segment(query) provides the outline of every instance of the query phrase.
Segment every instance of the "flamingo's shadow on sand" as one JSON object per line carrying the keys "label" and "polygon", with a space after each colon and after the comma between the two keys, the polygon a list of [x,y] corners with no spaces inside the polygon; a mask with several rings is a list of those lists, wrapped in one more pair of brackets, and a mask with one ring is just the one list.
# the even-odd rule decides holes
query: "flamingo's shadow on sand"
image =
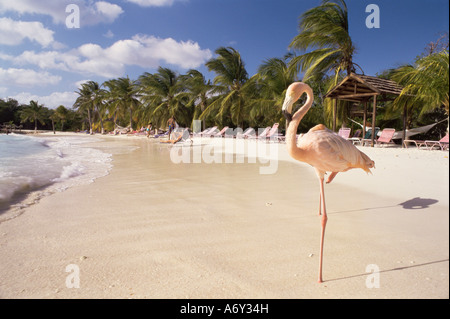
{"label": "flamingo's shadow on sand", "polygon": [[[441,260],[434,261],[418,264],[411,265],[409,266],[397,267],[389,269],[387,269],[379,271],[379,273],[386,273],[390,272],[397,271],[405,270],[413,268],[426,266],[440,263],[449,262],[449,259],[445,259]],[[358,277],[361,277],[370,275],[372,273],[363,273],[365,274],[360,274],[347,276],[339,278],[332,279],[324,281],[325,282],[329,282],[347,279]]]}
{"label": "flamingo's shadow on sand", "polygon": [[[404,209],[414,210],[421,209],[427,209],[432,205],[438,203],[438,200],[434,199],[416,197],[401,203],[394,205],[378,207],[365,208],[348,211],[335,212],[333,213],[338,213],[351,212],[373,210],[377,209],[391,208],[400,206]],[[379,273],[383,273],[402,270],[430,265],[439,263],[448,262],[450,259],[441,260],[418,264],[408,266],[400,267],[393,268],[380,271]],[[326,280],[330,282],[339,280],[365,276],[370,275],[368,273],[362,274],[348,276],[329,280]]]}

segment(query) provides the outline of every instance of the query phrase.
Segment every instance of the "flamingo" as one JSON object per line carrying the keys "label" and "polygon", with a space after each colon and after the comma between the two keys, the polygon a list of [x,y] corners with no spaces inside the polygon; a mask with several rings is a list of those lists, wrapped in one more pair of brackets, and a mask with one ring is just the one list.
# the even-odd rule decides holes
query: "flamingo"
{"label": "flamingo", "polygon": [[[291,157],[299,161],[307,163],[314,167],[319,181],[320,190],[319,211],[319,216],[321,216],[321,226],[320,247],[319,270],[318,282],[322,284],[322,269],[324,240],[327,217],[325,202],[324,187],[324,177],[327,172],[331,172],[325,183],[330,183],[336,176],[340,172],[344,172],[350,169],[356,168],[360,168],[371,174],[370,168],[375,168],[375,163],[365,154],[358,149],[350,142],[331,131],[322,124],[318,124],[297,140],[296,133],[301,120],[311,107],[314,98],[312,90],[307,84],[300,82],[294,82],[288,87],[282,109],[282,111],[287,120],[286,143],[288,152]],[[304,93],[306,93],[307,97],[306,103],[292,116],[292,106]]]}

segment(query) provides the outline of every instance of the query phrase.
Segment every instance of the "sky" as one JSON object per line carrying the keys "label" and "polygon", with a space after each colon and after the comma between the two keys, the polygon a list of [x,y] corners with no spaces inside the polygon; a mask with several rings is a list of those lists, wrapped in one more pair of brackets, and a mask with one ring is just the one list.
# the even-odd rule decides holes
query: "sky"
{"label": "sky", "polygon": [[[145,72],[155,73],[159,66],[167,67],[183,75],[190,69],[197,69],[209,79],[213,79],[215,74],[208,71],[204,64],[214,56],[217,48],[230,46],[239,51],[250,76],[256,74],[259,66],[267,59],[284,56],[289,50],[288,45],[298,33],[299,16],[307,10],[321,4],[320,0],[83,0],[0,0],[0,98],[13,98],[26,105],[33,99],[49,108],[55,108],[61,105],[71,108],[77,96],[75,92],[83,82],[90,80],[96,81],[100,84],[110,79],[129,76],[133,81]],[[438,39],[441,34],[449,30],[449,0],[347,0],[350,34],[356,50],[353,60],[361,67],[366,75],[375,75],[387,69],[414,62],[415,57],[423,53],[427,44]],[[366,19],[375,12],[366,9],[371,3],[379,7],[379,28],[367,28]]]}

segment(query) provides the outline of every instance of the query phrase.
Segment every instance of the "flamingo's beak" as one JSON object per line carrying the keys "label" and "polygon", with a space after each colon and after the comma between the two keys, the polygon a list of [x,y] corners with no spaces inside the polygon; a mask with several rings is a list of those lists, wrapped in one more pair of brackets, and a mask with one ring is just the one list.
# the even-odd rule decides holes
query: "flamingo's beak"
{"label": "flamingo's beak", "polygon": [[282,112],[284,116],[288,122],[288,123],[292,121],[292,114],[288,112],[290,111],[286,110],[282,110]]}
{"label": "flamingo's beak", "polygon": [[292,113],[291,115],[292,110],[292,106],[294,101],[293,97],[289,94],[287,94],[284,101],[282,108],[282,112],[287,121],[287,123],[286,127],[288,127],[290,122],[292,121]]}

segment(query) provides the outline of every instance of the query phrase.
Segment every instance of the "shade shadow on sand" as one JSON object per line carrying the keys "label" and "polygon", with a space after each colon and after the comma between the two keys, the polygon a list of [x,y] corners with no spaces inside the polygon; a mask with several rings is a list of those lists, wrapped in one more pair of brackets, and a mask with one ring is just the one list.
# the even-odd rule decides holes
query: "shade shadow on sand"
{"label": "shade shadow on sand", "polygon": [[400,205],[405,209],[422,209],[429,208],[431,204],[432,205],[438,203],[438,200],[434,199],[416,197],[414,198],[409,200],[405,202],[398,204]]}
{"label": "shade shadow on sand", "polygon": [[[407,266],[391,268],[391,269],[380,270],[379,273],[385,273],[397,271],[405,270],[413,268],[426,266],[440,263],[449,262],[449,259],[444,259],[442,260],[432,261],[424,263]],[[339,278],[331,279],[330,279],[323,282],[329,282],[348,279],[359,277],[367,276],[373,274],[369,272],[370,273],[366,273],[360,274],[347,276]]]}
{"label": "shade shadow on sand", "polygon": [[358,211],[362,212],[372,210],[377,210],[381,209],[392,208],[400,206],[404,209],[415,209],[413,210],[421,209],[425,209],[430,208],[430,206],[439,202],[438,200],[434,199],[416,197],[401,203],[395,205],[381,206],[362,208],[352,210],[348,210],[335,212],[330,212],[328,213],[329,215],[342,213],[359,212]]}

